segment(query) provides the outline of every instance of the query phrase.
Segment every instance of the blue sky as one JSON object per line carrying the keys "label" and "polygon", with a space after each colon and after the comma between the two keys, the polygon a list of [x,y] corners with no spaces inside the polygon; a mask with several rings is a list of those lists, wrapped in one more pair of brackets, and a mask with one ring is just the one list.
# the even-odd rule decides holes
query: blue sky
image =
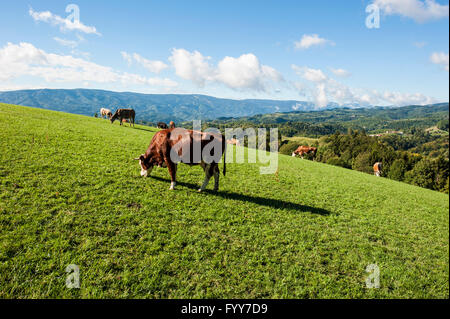
{"label": "blue sky", "polygon": [[[449,100],[448,43],[449,34],[448,1],[436,0],[423,0],[266,1],[49,1],[1,1],[0,8],[0,90],[31,88],[89,88],[150,93],[196,93],[231,98],[258,98],[306,100],[315,102],[319,109],[331,102],[386,105],[424,104]],[[380,13],[379,28],[367,28],[366,23],[366,7],[374,2]],[[71,2],[79,7],[79,23],[65,9]]]}

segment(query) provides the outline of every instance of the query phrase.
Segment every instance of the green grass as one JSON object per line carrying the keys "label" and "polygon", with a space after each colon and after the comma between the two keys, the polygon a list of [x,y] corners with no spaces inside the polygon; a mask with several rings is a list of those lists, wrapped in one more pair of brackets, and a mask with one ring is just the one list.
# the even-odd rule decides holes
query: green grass
{"label": "green grass", "polygon": [[[105,120],[30,108],[0,104],[0,298],[314,298],[449,298],[449,195],[345,169],[286,156],[279,156],[279,172],[275,175],[260,175],[258,164],[227,164],[227,177],[221,176],[221,191],[195,192],[204,177],[200,167],[179,166],[177,191],[170,191],[168,169],[155,169],[149,178],[140,178],[138,164],[132,159],[146,150],[154,131],[146,126],[120,127]],[[365,288],[366,266],[375,262],[380,268],[380,289]],[[80,267],[81,289],[67,289],[65,267],[74,263]]]}

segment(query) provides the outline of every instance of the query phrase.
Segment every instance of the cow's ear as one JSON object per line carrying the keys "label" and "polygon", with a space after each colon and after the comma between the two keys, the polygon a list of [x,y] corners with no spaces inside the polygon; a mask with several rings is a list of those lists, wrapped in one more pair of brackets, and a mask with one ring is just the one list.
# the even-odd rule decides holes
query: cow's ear
{"label": "cow's ear", "polygon": [[143,154],[141,156],[140,154],[139,160],[143,161],[144,163],[145,158]]}

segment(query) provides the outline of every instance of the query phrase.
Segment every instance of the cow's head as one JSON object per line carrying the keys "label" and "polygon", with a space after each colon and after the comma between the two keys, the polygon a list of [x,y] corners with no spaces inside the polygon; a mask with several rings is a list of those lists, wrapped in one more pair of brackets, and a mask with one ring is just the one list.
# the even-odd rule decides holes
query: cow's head
{"label": "cow's head", "polygon": [[139,160],[139,164],[141,169],[141,172],[140,173],[142,177],[147,177],[150,172],[151,174],[151,172],[153,168],[153,164],[150,157],[151,156],[145,157],[145,155],[143,154],[139,156],[141,157],[135,159],[135,160]]}
{"label": "cow's head", "polygon": [[115,115],[110,116],[110,120],[111,124],[118,118],[118,113],[117,111],[113,114]]}

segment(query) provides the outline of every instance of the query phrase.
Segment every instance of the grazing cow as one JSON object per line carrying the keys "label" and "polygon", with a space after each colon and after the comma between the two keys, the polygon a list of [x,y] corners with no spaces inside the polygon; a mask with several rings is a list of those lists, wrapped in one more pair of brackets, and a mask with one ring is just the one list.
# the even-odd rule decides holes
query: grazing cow
{"label": "grazing cow", "polygon": [[203,169],[205,173],[205,178],[199,192],[203,191],[208,184],[211,177],[214,176],[214,190],[217,191],[219,187],[219,177],[220,173],[218,163],[220,162],[222,155],[224,155],[223,166],[223,175],[225,176],[226,172],[225,153],[226,146],[225,137],[219,133],[203,132],[188,130],[181,128],[169,129],[158,131],[152,139],[147,151],[138,158],[141,169],[141,176],[146,177],[152,170],[154,166],[167,167],[171,177],[171,184],[170,189],[173,190],[176,184],[176,176],[177,164],[180,162],[190,165],[200,165]]}
{"label": "grazing cow", "polygon": [[227,140],[227,143],[233,145],[240,146],[240,141],[234,138],[233,138],[229,140]]}
{"label": "grazing cow", "polygon": [[111,124],[117,119],[119,119],[120,123],[121,126],[123,122],[123,119],[129,119],[130,123],[130,127],[132,124],[134,128],[135,118],[135,111],[132,109],[118,109],[110,119],[111,123]]}
{"label": "grazing cow", "polygon": [[173,128],[171,129],[175,128],[175,123],[172,121],[170,121],[169,126],[169,128]]}
{"label": "grazing cow", "polygon": [[373,167],[374,171],[374,175],[378,177],[380,177],[382,173],[382,163],[380,162],[376,162],[378,163],[375,163]]}
{"label": "grazing cow", "polygon": [[100,114],[102,118],[105,117],[111,118],[112,114],[111,110],[105,108],[101,108],[100,110]]}
{"label": "grazing cow", "polygon": [[315,147],[304,146],[300,146],[292,153],[292,157],[294,157],[297,155],[299,155],[303,160],[303,156],[306,154],[312,154],[314,158],[315,154],[316,156],[317,148]]}
{"label": "grazing cow", "polygon": [[157,125],[158,128],[163,129],[168,129],[168,127],[166,123],[162,122],[158,122]]}

